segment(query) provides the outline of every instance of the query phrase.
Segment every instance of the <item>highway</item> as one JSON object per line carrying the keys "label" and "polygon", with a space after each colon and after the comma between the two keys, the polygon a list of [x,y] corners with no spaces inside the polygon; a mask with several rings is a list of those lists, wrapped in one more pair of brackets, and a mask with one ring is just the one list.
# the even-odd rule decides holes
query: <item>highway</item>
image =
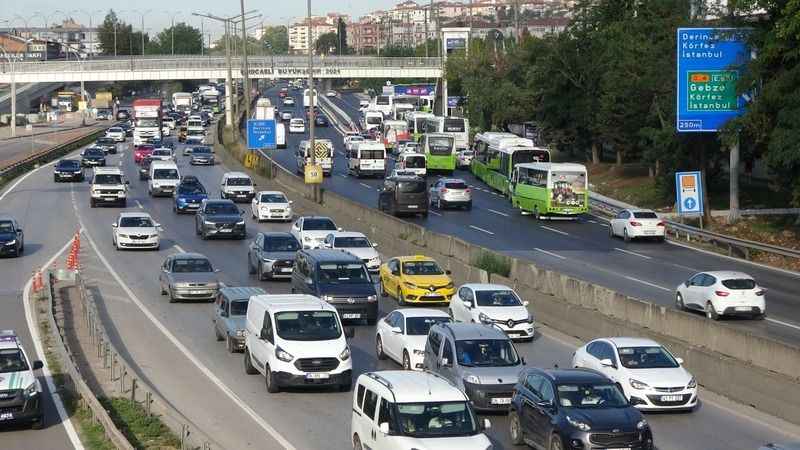
{"label": "highway", "polygon": [[[138,181],[129,146],[121,155],[108,157],[112,164],[120,163],[131,179],[129,210],[145,210],[164,226],[162,250],[155,252],[116,252],[111,245],[111,223],[121,210],[117,208],[88,208],[88,184],[53,184],[50,169],[44,167],[21,182],[0,203],[1,210],[14,212],[25,225],[28,238],[27,254],[20,260],[0,260],[6,267],[0,279],[17,294],[34,266],[43,263],[59,250],[78,226],[85,230],[83,267],[92,287],[102,298],[103,308],[118,337],[145,377],[158,388],[161,394],[225,448],[282,448],[315,449],[348,448],[352,394],[326,391],[294,391],[271,395],[265,392],[263,377],[244,375],[241,355],[230,355],[212,335],[209,304],[170,304],[157,292],[157,270],[166,255],[179,250],[196,251],[209,255],[228,285],[262,285],[269,293],[289,293],[286,282],[258,282],[247,274],[245,260],[247,241],[201,241],[194,233],[192,216],[177,216],[172,212],[170,199],[152,199],[147,196],[145,183]],[[704,392],[702,406],[692,414],[648,414],[659,449],[753,449],[767,441],[799,439],[800,429]],[[577,342],[546,328],[534,342],[517,345],[529,366],[567,366]],[[351,343],[355,373],[398,367],[388,361],[377,361],[374,354],[374,327],[359,326]],[[197,175],[215,197],[218,193],[218,183],[226,167],[191,167],[179,156],[180,171]],[[375,197],[375,181],[353,180],[342,176],[340,158],[336,175],[326,183],[347,189],[364,182],[359,198]],[[42,432],[20,431],[3,435],[29,444],[35,439],[39,448],[60,448],[42,435],[63,429],[51,427]],[[489,433],[497,449],[509,448],[506,416],[490,416],[493,426]],[[0,326],[24,329],[21,305],[16,312],[4,301]],[[464,234],[464,228],[454,220],[461,212],[447,213],[443,216],[431,216],[431,226],[450,227],[456,235]],[[259,230],[287,230],[290,224],[254,224],[247,215],[250,238]],[[490,204],[491,193],[476,202],[477,209],[503,207],[501,198]],[[398,306],[392,299],[381,299],[382,315]],[[336,137],[333,128],[319,131],[322,136]],[[302,137],[294,134],[288,144],[292,149]],[[490,245],[495,237],[475,234]],[[448,225],[444,219],[450,217],[454,223]],[[545,248],[561,251],[556,245]],[[475,222],[488,227],[493,223]]]}

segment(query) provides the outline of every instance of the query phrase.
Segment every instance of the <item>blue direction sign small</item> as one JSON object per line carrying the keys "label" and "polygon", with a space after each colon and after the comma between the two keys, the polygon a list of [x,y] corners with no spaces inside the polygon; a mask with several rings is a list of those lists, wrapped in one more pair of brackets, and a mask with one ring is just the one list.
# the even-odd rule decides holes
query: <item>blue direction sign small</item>
{"label": "blue direction sign small", "polygon": [[676,201],[678,208],[679,215],[692,214],[702,214],[704,210],[703,207],[703,190],[701,174],[698,170],[693,172],[680,172],[676,173]]}
{"label": "blue direction sign small", "polygon": [[247,122],[247,143],[248,149],[254,150],[267,149],[273,149],[277,148],[276,141],[276,125],[275,120],[261,120],[249,119]]}

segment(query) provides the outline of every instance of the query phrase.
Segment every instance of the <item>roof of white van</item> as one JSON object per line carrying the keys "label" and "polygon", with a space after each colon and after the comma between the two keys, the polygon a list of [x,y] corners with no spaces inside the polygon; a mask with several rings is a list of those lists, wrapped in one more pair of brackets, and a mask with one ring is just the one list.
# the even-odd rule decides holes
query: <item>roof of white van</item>
{"label": "roof of white van", "polygon": [[317,310],[336,311],[335,307],[324,301],[314,296],[302,294],[269,294],[253,296],[250,301],[251,305],[256,304],[262,304],[273,312],[290,311],[300,311]]}
{"label": "roof of white van", "polygon": [[522,163],[515,166],[529,169],[552,170],[577,171],[586,171],[586,167],[582,164],[570,163]]}
{"label": "roof of white van", "polygon": [[427,372],[392,370],[388,371],[380,371],[362,375],[358,378],[367,377],[389,389],[393,393],[397,403],[444,402],[462,402],[467,400],[465,394],[443,377]]}

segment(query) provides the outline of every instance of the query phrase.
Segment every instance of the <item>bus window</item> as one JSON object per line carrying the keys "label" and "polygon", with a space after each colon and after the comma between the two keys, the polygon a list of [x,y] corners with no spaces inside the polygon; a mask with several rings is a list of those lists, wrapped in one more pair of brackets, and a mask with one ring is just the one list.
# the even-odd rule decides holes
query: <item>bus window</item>
{"label": "bus window", "polygon": [[444,121],[443,132],[458,132],[460,133],[465,131],[464,120],[463,118],[445,118]]}
{"label": "bus window", "polygon": [[431,155],[448,155],[452,154],[453,139],[448,137],[438,136],[428,137],[428,143],[429,151]]}

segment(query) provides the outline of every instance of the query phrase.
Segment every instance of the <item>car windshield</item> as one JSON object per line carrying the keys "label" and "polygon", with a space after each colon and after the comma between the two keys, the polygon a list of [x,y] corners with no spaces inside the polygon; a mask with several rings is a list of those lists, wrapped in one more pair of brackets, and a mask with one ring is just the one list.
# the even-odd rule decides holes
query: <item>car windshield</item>
{"label": "car windshield", "polygon": [[621,408],[630,406],[627,400],[616,385],[608,383],[601,384],[558,384],[557,389],[559,402],[562,407],[570,407],[584,409]]}
{"label": "car windshield", "polygon": [[212,150],[208,147],[194,147],[191,152],[193,155],[200,154],[210,154]]}
{"label": "car windshield", "polygon": [[5,349],[0,350],[0,373],[7,373],[24,371],[28,370],[28,366],[24,356],[20,350],[15,348]]}
{"label": "car windshield", "polygon": [[752,279],[745,279],[729,279],[721,281],[722,285],[729,289],[736,290],[753,290],[756,286],[756,282]]}
{"label": "car windshield", "polygon": [[496,307],[521,306],[522,304],[520,300],[514,292],[510,290],[479,290],[475,292],[476,299],[479,306]]}
{"label": "car windshield", "polygon": [[72,160],[62,160],[57,164],[57,168],[62,169],[75,169],[79,168],[80,164],[78,161]]}
{"label": "car windshield", "polygon": [[294,252],[300,250],[299,242],[292,236],[272,236],[264,239],[263,247],[266,252]]}
{"label": "car windshield", "polygon": [[97,157],[101,157],[105,155],[104,151],[102,149],[90,148],[86,150],[85,149],[84,155],[86,156]]}
{"label": "car windshield", "polygon": [[335,312],[329,311],[299,311],[295,312],[280,312],[275,314],[275,327],[278,336],[285,340],[294,341],[320,341],[338,339],[341,335],[341,331],[337,317]]}
{"label": "car windshield", "polygon": [[372,283],[372,282],[363,265],[359,263],[328,263],[319,265],[319,279],[321,284],[355,284]]}
{"label": "car windshield", "polygon": [[334,243],[334,248],[368,248],[372,247],[368,240],[363,237],[336,237]]}
{"label": "car windshield", "polygon": [[[110,144],[114,145],[116,144],[113,138],[108,138],[102,137],[104,138],[98,138],[96,142],[98,144]],[[122,132],[121,128],[119,131]]]}
{"label": "car windshield", "polygon": [[652,212],[634,212],[632,217],[639,219],[658,219],[658,217],[656,213]]}
{"label": "car windshield", "polygon": [[205,213],[209,215],[238,215],[239,211],[237,207],[231,203],[212,203],[207,205],[205,209]]}
{"label": "car windshield", "polygon": [[385,159],[385,152],[382,150],[360,150],[360,159],[369,160],[381,160]]}
{"label": "car windshield", "polygon": [[634,369],[675,368],[679,366],[676,360],[663,347],[657,346],[649,346],[645,347],[623,347],[618,349],[619,357],[622,365],[627,368]]}
{"label": "car windshield", "polygon": [[336,231],[337,229],[335,224],[330,219],[324,218],[319,219],[305,219],[303,222],[303,231]]}
{"label": "car windshield", "polygon": [[472,435],[478,432],[474,415],[466,402],[443,402],[441,403],[401,403],[396,405],[397,421],[403,435],[424,438],[446,437]]}
{"label": "car windshield", "polygon": [[120,128],[114,127],[110,128],[109,128],[108,132],[113,133],[117,133],[122,132],[124,131]]}
{"label": "car windshield", "polygon": [[388,96],[377,96],[376,98],[376,102],[374,102],[378,105],[389,105],[390,103],[390,97]]}
{"label": "car windshield", "polygon": [[119,227],[124,228],[146,228],[153,227],[153,221],[148,217],[122,217],[119,222]]}
{"label": "car windshield", "polygon": [[227,183],[228,186],[251,186],[252,182],[251,182],[250,178],[238,177],[234,177],[236,178],[228,178]]}
{"label": "car windshield", "polygon": [[152,145],[141,145],[135,149],[135,151],[144,152],[151,152],[153,151],[155,147]]}
{"label": "car windshield", "polygon": [[516,351],[510,340],[506,339],[484,339],[480,340],[460,340],[456,341],[456,351],[458,363],[463,366],[513,366],[519,364],[520,360]]}
{"label": "car windshield", "polygon": [[431,155],[450,155],[452,151],[453,142],[454,142],[453,138],[441,136],[437,137],[430,137],[428,140],[428,145],[429,151]]}
{"label": "car windshield", "polygon": [[172,152],[170,150],[166,149],[159,149],[152,152],[153,156],[171,156],[172,154]]}
{"label": "car windshield", "polygon": [[96,174],[94,178],[94,184],[107,185],[117,185],[122,184],[122,176],[118,174]]}
{"label": "car windshield", "polygon": [[290,123],[290,125],[295,126],[302,126],[304,125],[304,121],[301,119],[292,119]]}
{"label": "car windshield", "polygon": [[153,176],[154,179],[175,179],[175,180],[179,179],[179,175],[177,169],[154,169]]}
{"label": "car windshield", "polygon": [[188,133],[188,135],[193,136],[202,136],[205,134],[204,131],[200,130],[189,130]]}
{"label": "car windshield", "polygon": [[353,136],[349,137],[349,139],[350,142],[358,142],[366,140],[361,136]]}
{"label": "car windshield", "polygon": [[0,221],[0,233],[13,233],[14,231],[14,227],[12,222],[10,221]]}
{"label": "car windshield", "polygon": [[249,303],[248,300],[240,300],[238,301],[232,301],[230,304],[230,316],[242,316],[246,315]]}
{"label": "car windshield", "polygon": [[204,273],[213,272],[211,264],[209,260],[201,258],[181,258],[175,260],[173,264],[173,272],[178,273]]}
{"label": "car windshield", "polygon": [[406,334],[412,336],[423,336],[427,335],[431,327],[437,324],[450,322],[450,317],[410,317],[406,319]]}
{"label": "car windshield", "polygon": [[288,203],[286,197],[281,194],[262,194],[260,198],[260,203]]}
{"label": "car windshield", "polygon": [[411,261],[402,263],[402,270],[405,275],[443,275],[444,272],[435,261]]}

